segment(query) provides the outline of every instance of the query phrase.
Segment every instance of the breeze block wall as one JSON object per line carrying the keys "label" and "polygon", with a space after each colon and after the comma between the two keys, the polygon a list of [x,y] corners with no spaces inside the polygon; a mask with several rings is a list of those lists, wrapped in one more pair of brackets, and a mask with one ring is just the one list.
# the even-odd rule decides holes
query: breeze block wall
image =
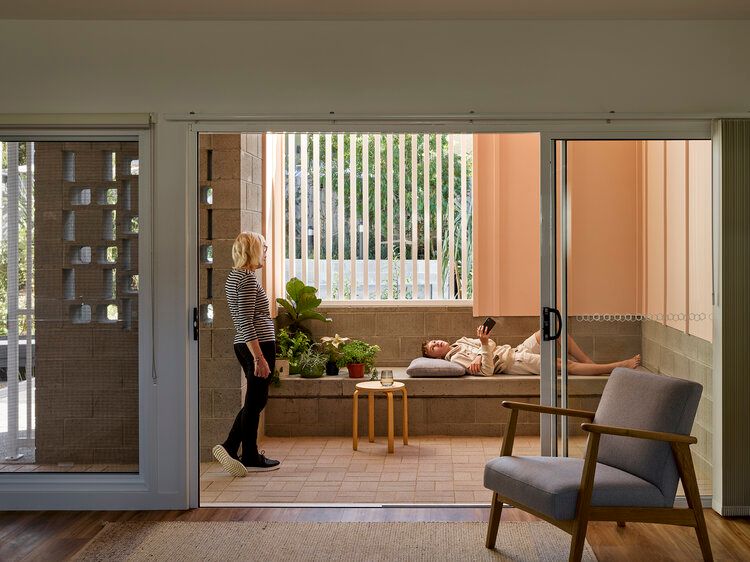
{"label": "breeze block wall", "polygon": [[650,371],[697,382],[704,386],[691,434],[698,438],[698,443],[690,447],[696,471],[702,488],[707,484],[710,485],[713,466],[713,347],[711,342],[653,320],[643,320],[643,365]]}
{"label": "breeze block wall", "polygon": [[238,233],[242,231],[262,232],[263,186],[263,134],[206,134],[199,137],[199,208],[200,264],[199,295],[201,323],[199,336],[200,378],[199,388],[200,402],[200,449],[201,461],[212,461],[211,448],[224,440],[243,402],[245,379],[233,349],[234,330],[224,292],[226,278],[232,267],[231,247]]}
{"label": "breeze block wall", "polygon": [[138,142],[37,142],[35,146],[35,291],[36,463],[41,464],[71,463],[119,465],[119,471],[137,471],[139,418],[138,411]]}

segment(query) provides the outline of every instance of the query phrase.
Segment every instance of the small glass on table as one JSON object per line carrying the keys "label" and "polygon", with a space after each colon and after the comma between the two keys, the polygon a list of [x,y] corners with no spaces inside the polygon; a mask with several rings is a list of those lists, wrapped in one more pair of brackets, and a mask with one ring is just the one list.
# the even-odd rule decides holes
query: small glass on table
{"label": "small glass on table", "polygon": [[387,387],[392,386],[394,381],[393,376],[393,371],[389,369],[384,369],[380,371],[380,381],[382,386]]}

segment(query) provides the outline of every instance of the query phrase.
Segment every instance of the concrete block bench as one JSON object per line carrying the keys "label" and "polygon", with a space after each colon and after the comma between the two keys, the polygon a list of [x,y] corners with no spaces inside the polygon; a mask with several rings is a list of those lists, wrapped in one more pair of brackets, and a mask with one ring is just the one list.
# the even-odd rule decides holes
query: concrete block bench
{"label": "concrete block bench", "polygon": [[[510,400],[539,403],[540,376],[497,375],[492,377],[468,376],[453,378],[412,378],[406,375],[406,367],[383,367],[393,369],[395,380],[406,384],[409,397],[409,434],[416,435],[503,436],[509,411],[499,406],[503,400]],[[284,378],[280,387],[271,387],[268,404],[265,411],[264,433],[269,436],[350,436],[352,431],[352,395],[356,384],[368,379],[350,379],[343,369],[338,376],[315,379],[303,379],[299,377]],[[569,407],[578,409],[595,410],[608,376],[571,376],[569,380]],[[517,435],[539,435],[539,415],[524,412],[519,418]],[[376,433],[381,436],[386,434],[384,401],[376,401]],[[569,423],[571,434],[580,434],[579,423],[573,420]],[[360,424],[366,424],[366,411],[359,411]],[[400,416],[396,415],[396,433],[400,432]],[[396,398],[396,412],[401,408]]]}

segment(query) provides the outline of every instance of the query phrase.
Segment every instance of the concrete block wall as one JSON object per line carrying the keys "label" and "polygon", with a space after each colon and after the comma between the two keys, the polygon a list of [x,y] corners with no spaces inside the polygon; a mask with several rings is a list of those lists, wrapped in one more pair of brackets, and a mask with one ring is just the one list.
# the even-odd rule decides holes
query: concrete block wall
{"label": "concrete block wall", "polygon": [[[337,333],[343,336],[361,339],[381,347],[377,360],[378,365],[408,366],[412,359],[421,355],[421,343],[426,340],[441,339],[451,342],[463,336],[474,336],[476,328],[485,319],[473,317],[472,306],[398,306],[382,307],[321,307],[322,311],[334,321],[330,323],[310,322],[308,325],[316,339]],[[596,362],[607,362],[624,359],[641,352],[641,327],[639,322],[617,321],[587,321],[571,319],[570,332],[584,351]],[[518,345],[539,329],[539,317],[499,317],[491,335],[496,342],[503,344]]]}
{"label": "concrete block wall", "polygon": [[[201,323],[199,336],[200,378],[199,386],[200,404],[200,453],[202,462],[211,460],[211,448],[224,440],[243,401],[245,380],[233,349],[234,331],[223,287],[232,266],[231,247],[238,233],[242,231],[262,232],[263,148],[263,134],[201,134],[199,140],[199,199],[200,273],[199,286]],[[210,247],[212,260],[206,260]],[[212,308],[212,319],[208,313],[209,304]]]}
{"label": "concrete block wall", "polygon": [[[538,404],[539,397],[520,396],[505,394],[497,396],[474,397],[460,396],[432,396],[408,397],[410,435],[499,436],[504,434],[509,416],[508,410],[500,407],[502,400],[508,400]],[[352,397],[339,398],[329,397],[285,398],[272,396],[266,409],[265,428],[266,435],[286,437],[311,436],[350,436],[352,432]],[[523,411],[518,420],[517,435],[539,436],[539,415]],[[375,429],[377,435],[386,435],[386,399],[375,399]],[[571,401],[571,407],[594,411],[598,405],[600,394],[594,396],[578,397]],[[367,400],[361,398],[358,413],[360,437],[367,434]],[[401,435],[402,427],[400,395],[396,394],[394,410],[394,427],[397,435]],[[571,422],[568,427],[571,435],[581,435],[580,425]]]}
{"label": "concrete block wall", "polygon": [[[404,306],[381,307],[321,307],[333,321],[327,324],[312,322],[308,324],[315,338],[335,334],[361,339],[379,345],[382,349],[377,359],[377,366],[405,367],[421,353],[421,342],[430,339],[453,341],[464,335],[472,335],[483,318],[474,318],[471,306]],[[467,388],[491,381],[462,379],[462,388],[451,395],[432,395],[428,393],[410,397],[410,431],[415,435],[502,435],[507,421],[507,412],[498,406],[501,400],[515,400],[539,403],[539,377],[528,377],[521,388],[508,388],[508,377],[497,377],[495,386],[481,395],[467,395]],[[322,396],[323,390],[298,393],[296,386],[301,382],[318,386],[330,381],[299,381],[293,378],[282,381],[281,388],[272,390],[266,413],[265,431],[268,435],[281,436],[312,435],[349,435],[351,431],[351,391],[344,392],[342,397]],[[581,347],[596,362],[609,362],[626,358],[641,352],[641,323],[633,321],[587,320],[572,318],[569,325],[571,334]],[[535,317],[500,317],[492,333],[494,341],[516,346],[539,329],[539,319]],[[595,378],[586,382],[576,382],[569,400],[570,407],[593,411],[598,405],[605,379]],[[519,435],[539,435],[539,416],[525,414],[519,422]],[[385,432],[384,405],[376,403],[376,432]],[[570,435],[580,435],[580,421],[570,419],[569,426]],[[360,408],[360,427],[366,427],[366,413]],[[416,380],[407,380],[407,385],[414,385]]]}
{"label": "concrete block wall", "polygon": [[710,481],[713,468],[713,404],[714,398],[712,393],[713,375],[713,343],[685,333],[656,321],[644,320],[642,329],[643,365],[651,371],[698,382],[704,386],[692,432],[698,439],[698,443],[691,447],[695,467],[699,480]]}
{"label": "concrete block wall", "polygon": [[[134,142],[37,142],[35,146],[35,291],[36,463],[41,464],[73,463],[129,465],[121,469],[138,471],[138,230],[138,176],[130,163],[138,158],[138,144]],[[107,308],[116,307],[117,320],[107,318]]]}
{"label": "concrete block wall", "polygon": [[[394,373],[399,381],[405,383],[409,397],[409,432],[413,435],[434,435],[501,436],[505,430],[510,411],[499,406],[504,399],[532,403],[539,403],[539,377],[503,375],[489,378],[481,377],[468,377],[444,379],[409,378],[402,368],[396,368]],[[345,376],[309,380],[294,377],[283,379],[280,387],[271,389],[269,403],[266,409],[266,434],[273,436],[349,436],[352,430],[352,398],[357,379],[350,379]],[[594,411],[597,406],[607,377],[576,377],[570,381],[570,407]],[[527,412],[520,415],[517,430],[519,435],[539,435],[539,415]],[[386,433],[385,398],[376,398],[375,428],[379,436]],[[367,429],[367,405],[363,394],[360,398],[358,418],[361,433]],[[396,392],[395,427],[397,432],[401,432],[400,394]],[[581,434],[580,421],[570,426],[572,435]]]}

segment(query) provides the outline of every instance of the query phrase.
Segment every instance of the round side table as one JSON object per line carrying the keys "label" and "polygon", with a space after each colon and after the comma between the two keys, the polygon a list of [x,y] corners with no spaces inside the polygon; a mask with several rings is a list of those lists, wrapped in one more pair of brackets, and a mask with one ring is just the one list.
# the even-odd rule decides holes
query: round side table
{"label": "round side table", "polygon": [[395,391],[401,391],[403,400],[403,444],[408,445],[408,414],[407,391],[404,383],[394,382],[392,386],[387,387],[382,385],[379,381],[368,381],[356,384],[355,390],[353,394],[353,450],[357,451],[358,443],[358,399],[360,392],[366,393],[368,397],[368,432],[369,442],[375,442],[374,419],[374,399],[376,394],[385,394],[387,401],[387,417],[388,453],[394,453],[394,426],[393,395]]}

